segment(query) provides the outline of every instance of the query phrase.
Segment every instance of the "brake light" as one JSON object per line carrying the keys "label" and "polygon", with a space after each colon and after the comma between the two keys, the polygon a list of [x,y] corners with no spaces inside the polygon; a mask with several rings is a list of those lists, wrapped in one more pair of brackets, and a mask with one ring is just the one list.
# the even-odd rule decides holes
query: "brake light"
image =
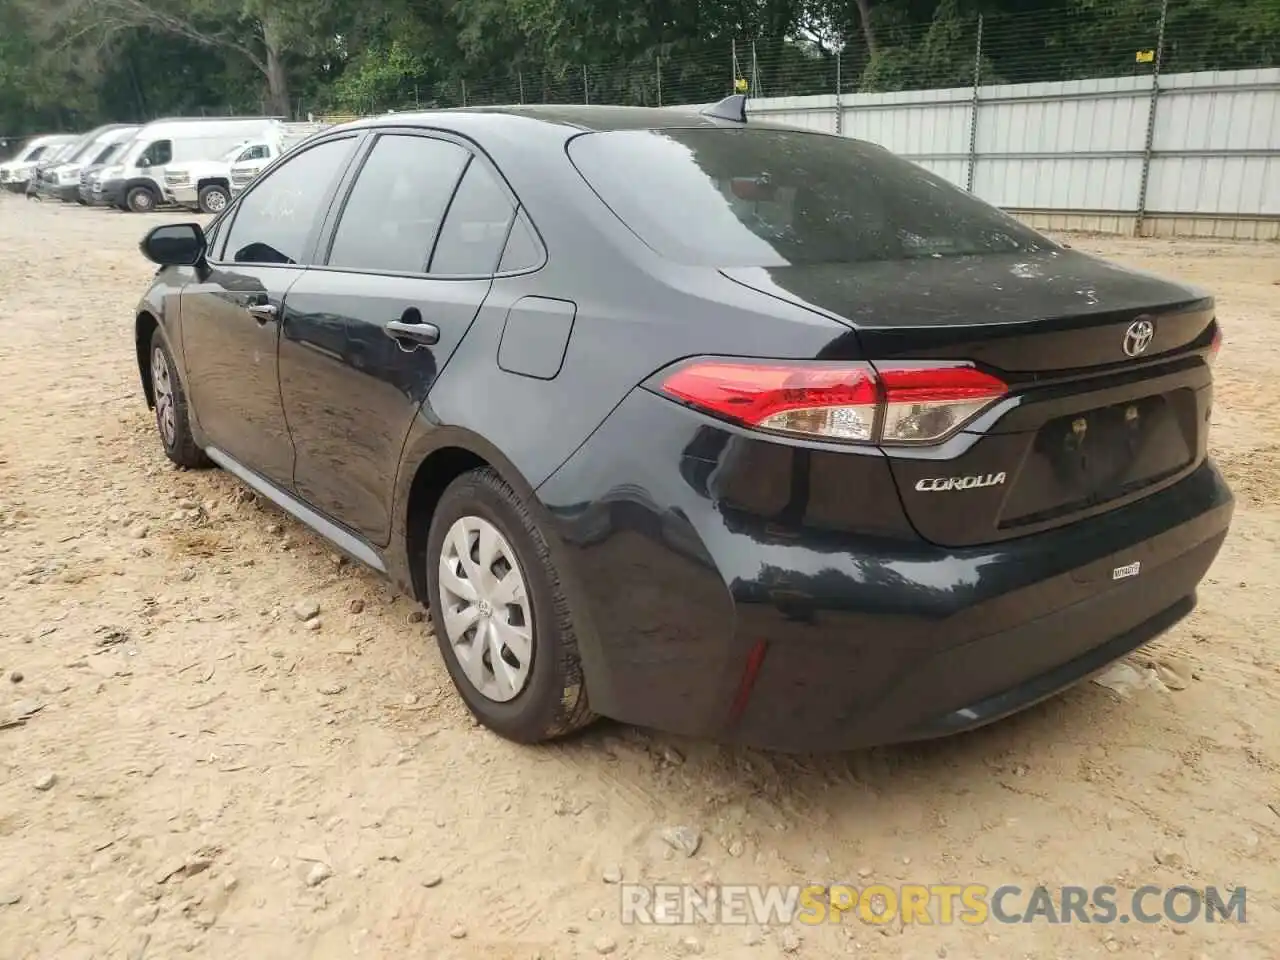
{"label": "brake light", "polygon": [[1213,336],[1209,347],[1208,358],[1208,363],[1213,364],[1217,359],[1222,345],[1223,339],[1221,327],[1215,323]]}
{"label": "brake light", "polygon": [[925,444],[943,440],[1007,392],[1005,383],[964,363],[883,365],[879,368],[864,362],[757,361],[704,358],[681,365],[661,379],[660,391],[702,411],[751,428],[820,440],[894,444]]}
{"label": "brake light", "polygon": [[874,371],[867,364],[813,364],[743,361],[701,360],[677,369],[662,382],[663,392],[702,410],[749,427],[840,440],[871,441],[878,398]]}

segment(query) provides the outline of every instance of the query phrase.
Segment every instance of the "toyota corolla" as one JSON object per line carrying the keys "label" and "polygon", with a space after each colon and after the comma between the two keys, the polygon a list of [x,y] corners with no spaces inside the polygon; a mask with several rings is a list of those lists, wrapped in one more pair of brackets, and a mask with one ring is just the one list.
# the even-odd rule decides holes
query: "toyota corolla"
{"label": "toyota corolla", "polygon": [[1185,616],[1228,531],[1233,498],[1206,450],[1219,329],[1209,293],[1093,258],[1050,240],[929,172],[867,142],[749,121],[740,97],[701,111],[592,107],[516,107],[385,116],[328,130],[270,168],[209,225],[159,225],[142,244],[161,268],[135,315],[142,386],[167,456],[182,467],[216,464],[427,605],[443,661],[468,709],[494,732],[524,743],[564,735],[598,717],[783,750],[836,749],[935,736],[984,724],[1054,694],[1146,643]]}

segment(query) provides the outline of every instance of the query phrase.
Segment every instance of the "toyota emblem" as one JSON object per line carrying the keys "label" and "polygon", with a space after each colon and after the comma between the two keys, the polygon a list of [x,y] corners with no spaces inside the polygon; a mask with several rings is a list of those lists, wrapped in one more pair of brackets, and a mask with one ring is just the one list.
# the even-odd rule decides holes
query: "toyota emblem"
{"label": "toyota emblem", "polygon": [[1130,357],[1136,357],[1144,353],[1148,348],[1154,336],[1154,325],[1150,319],[1140,319],[1133,322],[1127,329],[1124,336],[1123,347],[1125,354]]}

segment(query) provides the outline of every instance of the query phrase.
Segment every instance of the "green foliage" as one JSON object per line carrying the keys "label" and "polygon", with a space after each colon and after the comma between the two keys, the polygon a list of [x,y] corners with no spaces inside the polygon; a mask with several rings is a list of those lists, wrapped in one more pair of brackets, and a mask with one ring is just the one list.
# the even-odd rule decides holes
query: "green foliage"
{"label": "green foliage", "polygon": [[[886,31],[890,41],[869,59],[857,85],[860,90],[869,92],[891,90],[956,87],[969,85],[974,81],[977,19],[962,13],[958,0],[941,0],[927,27],[914,43],[909,24],[899,24],[896,30]],[[994,82],[994,71],[988,59],[983,65],[984,82]]]}
{"label": "green foliage", "polygon": [[[84,128],[97,122],[199,112],[364,112],[408,107],[544,100],[649,104],[706,101],[723,95],[744,79],[754,95],[803,95],[841,90],[887,90],[967,85],[973,81],[979,17],[983,22],[980,76],[988,84],[1150,72],[1155,66],[1136,55],[1156,47],[1161,0],[640,0],[206,0],[0,0],[0,136],[54,128]],[[1169,0],[1162,70],[1227,69],[1280,64],[1280,0]]]}
{"label": "green foliage", "polygon": [[416,88],[430,86],[432,74],[431,65],[426,56],[409,48],[405,42],[397,39],[385,47],[380,45],[368,47],[347,64],[345,70],[332,85],[332,103],[339,109],[356,112],[367,112],[388,104],[399,105],[405,101],[414,102]]}

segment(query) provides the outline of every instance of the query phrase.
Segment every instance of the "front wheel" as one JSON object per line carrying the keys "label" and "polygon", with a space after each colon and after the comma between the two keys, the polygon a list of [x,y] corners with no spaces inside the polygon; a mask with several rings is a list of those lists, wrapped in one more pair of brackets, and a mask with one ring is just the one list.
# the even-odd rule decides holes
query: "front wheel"
{"label": "front wheel", "polygon": [[231,199],[227,188],[216,184],[210,184],[201,188],[198,197],[199,207],[201,211],[207,214],[217,214],[222,212]]}
{"label": "front wheel", "polygon": [[190,425],[188,404],[174,361],[158,327],[152,334],[150,345],[150,377],[152,388],[156,425],[165,453],[171,461],[181,467],[194,468],[207,466],[211,463],[195,441]]}
{"label": "front wheel", "polygon": [[426,555],[431,618],[438,644],[453,682],[474,716],[499,735],[520,743],[535,743],[568,734],[592,722],[571,613],[550,558],[547,543],[522,500],[492,469],[484,468],[461,475],[445,490],[430,525]]}
{"label": "front wheel", "polygon": [[128,210],[137,213],[148,213],[153,211],[157,205],[155,193],[151,188],[144,186],[138,186],[129,190],[127,194],[125,204]]}

